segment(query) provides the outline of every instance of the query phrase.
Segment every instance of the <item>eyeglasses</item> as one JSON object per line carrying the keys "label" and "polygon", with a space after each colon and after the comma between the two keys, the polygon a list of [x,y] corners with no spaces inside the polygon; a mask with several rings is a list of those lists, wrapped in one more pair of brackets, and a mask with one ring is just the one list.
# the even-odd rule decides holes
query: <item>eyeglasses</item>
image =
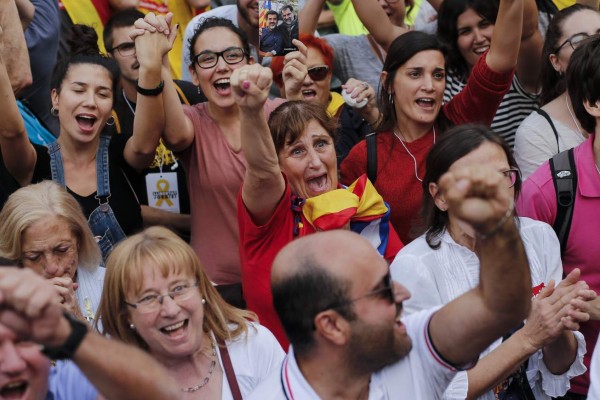
{"label": "eyeglasses", "polygon": [[116,49],[120,55],[124,57],[128,57],[131,56],[136,53],[135,44],[134,42],[126,42],[110,49],[109,52],[113,53]]}
{"label": "eyeglasses", "polygon": [[338,302],[335,302],[324,308],[322,311],[330,309],[334,309],[342,307],[353,303],[359,300],[370,297],[374,297],[386,300],[391,304],[395,303],[395,298],[393,281],[390,272],[388,271],[382,280],[383,287],[374,290],[356,298]]}
{"label": "eyeglasses", "polygon": [[124,302],[129,306],[137,309],[141,313],[150,313],[158,311],[162,305],[165,297],[169,297],[178,304],[183,301],[190,299],[195,293],[199,283],[195,282],[196,283],[180,284],[176,286],[166,294],[162,295],[150,294],[143,297],[135,303]]}
{"label": "eyeglasses", "polygon": [[316,66],[312,67],[307,70],[309,77],[314,81],[321,81],[325,79],[326,78],[329,71],[329,67],[325,65],[321,65],[323,66]]}
{"label": "eyeglasses", "polygon": [[578,33],[573,35],[567,39],[559,46],[558,46],[554,52],[556,54],[567,44],[569,44],[572,49],[575,50],[584,40],[589,38],[591,36],[586,33]]}
{"label": "eyeglasses", "polygon": [[500,171],[510,182],[510,184],[509,188],[512,188],[516,183],[518,179],[520,179],[521,175],[520,170],[516,168],[511,168],[506,170]]}
{"label": "eyeglasses", "polygon": [[198,54],[193,57],[193,63],[197,64],[200,68],[205,69],[211,68],[215,66],[218,62],[218,58],[221,57],[227,64],[231,65],[236,64],[240,62],[244,59],[245,55],[245,51],[241,48],[237,47],[229,47],[221,52],[205,51]]}

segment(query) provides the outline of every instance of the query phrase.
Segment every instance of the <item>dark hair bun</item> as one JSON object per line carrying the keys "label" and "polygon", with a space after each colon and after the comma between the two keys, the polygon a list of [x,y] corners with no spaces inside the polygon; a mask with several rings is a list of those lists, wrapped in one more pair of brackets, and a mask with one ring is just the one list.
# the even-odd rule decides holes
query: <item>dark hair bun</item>
{"label": "dark hair bun", "polygon": [[98,43],[98,36],[95,30],[91,26],[80,24],[74,24],[72,28],[71,33],[67,41],[70,51],[70,56],[81,55],[96,55],[100,54]]}

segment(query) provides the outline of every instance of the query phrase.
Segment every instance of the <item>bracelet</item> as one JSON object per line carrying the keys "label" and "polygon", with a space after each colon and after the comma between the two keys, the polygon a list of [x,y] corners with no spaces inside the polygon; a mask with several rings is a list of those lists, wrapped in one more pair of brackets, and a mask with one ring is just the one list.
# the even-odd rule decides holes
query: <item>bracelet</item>
{"label": "bracelet", "polygon": [[511,203],[503,216],[497,224],[493,229],[486,233],[476,232],[477,237],[483,240],[487,240],[488,239],[500,231],[500,230],[504,225],[512,216],[514,211],[515,205],[514,200],[511,200]]}
{"label": "bracelet", "polygon": [[138,93],[147,96],[157,96],[163,92],[164,86],[164,82],[162,79],[161,81],[157,87],[152,89],[146,89],[139,86],[138,81],[137,79],[136,81],[136,89]]}
{"label": "bracelet", "polygon": [[64,312],[64,315],[71,327],[71,332],[66,340],[62,345],[55,347],[50,347],[44,346],[42,353],[51,360],[71,359],[80,345],[88,331],[87,325],[78,320],[68,312]]}

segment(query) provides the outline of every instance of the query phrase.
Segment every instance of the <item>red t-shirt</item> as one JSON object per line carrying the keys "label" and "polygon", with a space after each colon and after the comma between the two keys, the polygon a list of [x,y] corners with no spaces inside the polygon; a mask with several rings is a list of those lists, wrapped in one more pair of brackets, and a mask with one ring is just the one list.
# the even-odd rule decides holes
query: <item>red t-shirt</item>
{"label": "red t-shirt", "polygon": [[[241,193],[238,197],[238,219],[240,238],[240,253],[242,264],[242,282],[244,295],[248,309],[254,312],[258,315],[260,323],[270,329],[283,347],[287,348],[289,342],[273,306],[270,283],[270,274],[274,258],[283,247],[294,239],[294,213],[291,208],[291,190],[286,180],[286,189],[270,220],[262,226],[257,226],[252,219],[242,200]],[[403,246],[393,227],[390,226],[387,246],[384,256],[390,263]],[[300,212],[301,225],[298,229],[298,238],[315,232],[311,224],[307,222]]]}

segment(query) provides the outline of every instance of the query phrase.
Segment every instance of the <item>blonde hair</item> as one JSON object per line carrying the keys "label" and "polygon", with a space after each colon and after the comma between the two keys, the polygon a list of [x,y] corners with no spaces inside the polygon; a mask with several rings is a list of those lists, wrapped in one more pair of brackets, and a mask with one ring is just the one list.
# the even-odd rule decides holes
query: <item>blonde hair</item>
{"label": "blonde hair", "polygon": [[148,349],[147,343],[130,326],[126,295],[131,292],[140,292],[147,264],[159,267],[163,277],[167,277],[170,273],[179,274],[187,274],[196,278],[200,294],[206,301],[204,308],[203,330],[207,332],[212,331],[218,340],[232,339],[247,333],[247,320],[258,320],[254,313],[238,309],[226,303],[221,297],[211,283],[193,249],[173,232],[165,228],[156,226],[149,228],[119,243],[108,257],[103,292],[96,318],[96,324],[102,320],[102,333],[127,343],[136,345],[141,348]]}
{"label": "blonde hair", "polygon": [[45,218],[56,217],[66,222],[70,227],[72,232],[78,240],[78,266],[88,269],[93,269],[102,263],[101,253],[79,204],[63,187],[53,181],[42,181],[42,182],[24,187],[11,194],[0,213],[0,225],[2,229],[0,233],[0,257],[15,261],[20,263],[22,255],[22,240],[24,232],[33,224]]}

